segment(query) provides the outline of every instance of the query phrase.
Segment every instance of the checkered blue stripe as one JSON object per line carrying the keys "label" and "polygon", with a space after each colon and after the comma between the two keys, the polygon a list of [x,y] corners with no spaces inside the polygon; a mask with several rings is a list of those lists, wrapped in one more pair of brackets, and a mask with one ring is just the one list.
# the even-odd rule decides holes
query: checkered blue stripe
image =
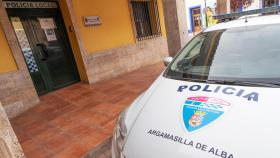
{"label": "checkered blue stripe", "polygon": [[26,49],[28,48],[22,50],[27,64],[28,68],[31,73],[36,72],[40,71],[39,70],[33,55],[31,49]]}
{"label": "checkered blue stripe", "polygon": [[32,53],[32,51],[29,44],[27,37],[24,30],[16,30],[16,34],[20,45],[24,56],[29,70],[31,74],[32,73],[40,71],[39,70],[34,57]]}
{"label": "checkered blue stripe", "polygon": [[186,105],[199,107],[203,107],[217,109],[221,109],[224,108],[220,105],[208,103],[201,102],[197,101],[187,100],[185,103]]}

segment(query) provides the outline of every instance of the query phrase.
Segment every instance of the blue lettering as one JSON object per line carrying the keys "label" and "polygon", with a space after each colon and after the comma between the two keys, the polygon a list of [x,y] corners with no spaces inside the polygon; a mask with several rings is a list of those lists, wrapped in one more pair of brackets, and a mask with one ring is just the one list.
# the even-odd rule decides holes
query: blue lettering
{"label": "blue lettering", "polygon": [[247,98],[248,100],[249,101],[253,99],[253,101],[254,101],[258,102],[258,93],[254,92],[251,93],[244,96],[243,97],[243,98]]}
{"label": "blue lettering", "polygon": [[[221,91],[225,94],[231,95],[235,93],[233,92],[237,90],[236,89],[231,87],[226,87],[228,88],[225,88]],[[231,91],[228,90],[233,90]]]}
{"label": "blue lettering", "polygon": [[199,85],[193,85],[189,88],[191,92],[192,91],[197,91],[201,89],[201,86]]}
{"label": "blue lettering", "polygon": [[209,90],[209,85],[206,85],[202,91],[208,92],[212,92],[212,90]]}
{"label": "blue lettering", "polygon": [[179,86],[178,90],[176,91],[181,92],[185,89],[189,87],[186,85],[184,86]]}
{"label": "blue lettering", "polygon": [[239,92],[235,95],[239,97],[243,94],[244,90],[242,89],[240,90],[239,91]]}
{"label": "blue lettering", "polygon": [[215,90],[213,91],[216,93],[220,90],[221,86],[217,86]]}
{"label": "blue lettering", "polygon": [[[195,91],[200,91],[198,90],[205,92],[212,92],[217,93],[221,91],[222,91],[223,94],[230,95],[234,95],[238,97],[246,98],[249,101],[253,100],[254,101],[258,102],[259,98],[259,94],[255,92],[249,93],[249,94],[244,92],[246,91],[243,89],[239,89],[239,90],[233,87],[227,87],[223,88],[222,86],[215,86],[215,88],[211,88],[211,85],[206,85],[203,87],[200,85],[191,85],[189,88],[188,85],[182,85],[184,86],[179,86],[177,91],[179,92],[183,92],[184,90]],[[197,103],[195,102],[187,102],[184,104],[190,104],[197,105]],[[245,95],[246,94],[248,95]]]}

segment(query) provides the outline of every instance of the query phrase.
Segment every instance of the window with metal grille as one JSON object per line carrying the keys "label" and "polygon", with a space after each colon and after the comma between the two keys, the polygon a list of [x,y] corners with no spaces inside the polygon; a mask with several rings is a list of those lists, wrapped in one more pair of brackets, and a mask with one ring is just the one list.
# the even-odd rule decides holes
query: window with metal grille
{"label": "window with metal grille", "polygon": [[133,19],[134,23],[136,37],[139,41],[156,37],[161,36],[161,31],[159,15],[158,10],[157,0],[130,0],[130,5]]}

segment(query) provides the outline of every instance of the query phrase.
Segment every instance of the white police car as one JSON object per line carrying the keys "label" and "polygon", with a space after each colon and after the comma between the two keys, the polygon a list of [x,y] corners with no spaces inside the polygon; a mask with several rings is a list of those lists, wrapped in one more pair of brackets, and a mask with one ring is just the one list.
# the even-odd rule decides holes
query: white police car
{"label": "white police car", "polygon": [[112,150],[113,158],[275,158],[280,157],[279,145],[280,141],[280,26],[280,15],[270,15],[236,20],[210,27],[192,39],[179,53],[147,91],[137,98],[132,104],[120,117],[113,136]]}

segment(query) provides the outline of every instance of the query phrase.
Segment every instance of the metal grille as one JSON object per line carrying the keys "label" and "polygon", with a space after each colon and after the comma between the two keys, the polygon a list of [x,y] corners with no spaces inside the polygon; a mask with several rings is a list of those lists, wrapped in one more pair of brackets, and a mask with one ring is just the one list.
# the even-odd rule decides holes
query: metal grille
{"label": "metal grille", "polygon": [[157,1],[155,0],[130,0],[130,3],[133,15],[135,26],[136,37],[139,41],[156,37],[161,36],[161,31],[159,15]]}

